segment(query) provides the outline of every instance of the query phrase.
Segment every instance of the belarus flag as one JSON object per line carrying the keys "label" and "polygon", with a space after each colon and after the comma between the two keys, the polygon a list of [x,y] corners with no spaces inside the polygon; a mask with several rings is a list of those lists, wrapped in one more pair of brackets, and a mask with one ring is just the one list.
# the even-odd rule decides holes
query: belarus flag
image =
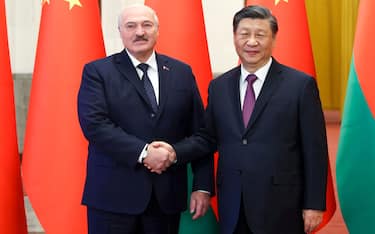
{"label": "belarus flag", "polygon": [[375,32],[373,16],[375,9],[375,0],[360,0],[352,60],[348,83],[340,135],[338,152],[336,166],[338,194],[343,216],[349,231],[352,234],[375,233],[375,147],[375,122],[374,118],[375,112],[375,43]]}

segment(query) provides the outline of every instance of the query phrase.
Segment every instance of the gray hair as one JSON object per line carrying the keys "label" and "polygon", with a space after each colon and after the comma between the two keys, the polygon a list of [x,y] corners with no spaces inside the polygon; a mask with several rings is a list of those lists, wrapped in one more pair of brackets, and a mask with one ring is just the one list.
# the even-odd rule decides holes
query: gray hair
{"label": "gray hair", "polygon": [[142,7],[148,9],[152,14],[153,15],[156,27],[160,26],[159,25],[159,20],[155,11],[150,7],[146,5],[137,3],[136,4],[132,4],[126,7],[122,10],[118,16],[118,29],[120,30],[124,14],[127,13],[125,12],[131,8],[140,7]]}

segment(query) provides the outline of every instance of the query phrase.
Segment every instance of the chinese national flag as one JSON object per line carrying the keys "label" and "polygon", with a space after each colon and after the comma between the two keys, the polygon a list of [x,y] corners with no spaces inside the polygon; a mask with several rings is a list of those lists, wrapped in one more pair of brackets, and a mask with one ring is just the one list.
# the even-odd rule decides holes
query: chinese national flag
{"label": "chinese national flag", "polygon": [[[187,63],[191,66],[197,81],[198,86],[202,99],[206,103],[208,92],[208,85],[212,78],[212,74],[209,56],[202,5],[201,0],[146,0],[145,4],[149,6],[155,10],[158,16],[160,24],[159,31],[159,36],[157,44],[157,51],[179,59]],[[188,210],[182,214],[180,225],[180,234],[190,233],[203,234],[218,233],[217,221],[213,212],[217,212],[216,196],[212,201],[212,206],[213,210],[209,209],[205,216],[193,221]],[[192,175],[189,168],[189,190],[191,190],[191,179]]]}
{"label": "chinese national flag", "polygon": [[13,83],[10,64],[7,35],[5,9],[5,4],[4,0],[0,0],[0,5],[0,88],[0,106],[1,110],[0,119],[0,189],[0,223],[1,233],[9,233],[26,234],[27,230],[24,206],[20,167],[20,159],[18,151],[16,128],[15,110],[14,99]]}
{"label": "chinese national flag", "polygon": [[43,0],[42,13],[31,92],[25,139],[23,165],[24,185],[33,207],[45,231],[50,234],[67,233],[82,234],[87,233],[86,208],[80,205],[85,176],[87,153],[87,143],[80,129],[77,113],[77,95],[81,79],[82,69],[84,64],[94,59],[105,56],[99,12],[98,1],[86,0]]}
{"label": "chinese national flag", "polygon": [[[283,63],[302,71],[315,77],[315,67],[313,57],[308,24],[305,4],[305,0],[247,0],[245,5],[261,5],[269,8],[276,17],[278,21],[279,29],[276,39],[276,45],[273,52],[273,57]],[[327,224],[332,217],[336,209],[336,203],[334,194],[333,183],[330,166],[328,165],[327,189],[326,196],[326,210],[324,214],[323,221],[315,231],[320,229]]]}

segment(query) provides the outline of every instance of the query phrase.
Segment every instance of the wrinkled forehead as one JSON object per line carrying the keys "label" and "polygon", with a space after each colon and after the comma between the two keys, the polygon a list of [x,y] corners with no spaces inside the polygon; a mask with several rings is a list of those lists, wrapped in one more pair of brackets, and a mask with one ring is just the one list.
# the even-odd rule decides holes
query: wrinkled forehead
{"label": "wrinkled forehead", "polygon": [[122,23],[125,24],[131,22],[144,22],[148,21],[157,24],[157,22],[155,14],[151,9],[145,6],[133,6],[125,9],[122,14]]}
{"label": "wrinkled forehead", "polygon": [[271,31],[271,26],[269,20],[265,19],[253,18],[244,18],[240,20],[237,28],[237,32],[241,30],[247,29],[260,30],[267,31]]}

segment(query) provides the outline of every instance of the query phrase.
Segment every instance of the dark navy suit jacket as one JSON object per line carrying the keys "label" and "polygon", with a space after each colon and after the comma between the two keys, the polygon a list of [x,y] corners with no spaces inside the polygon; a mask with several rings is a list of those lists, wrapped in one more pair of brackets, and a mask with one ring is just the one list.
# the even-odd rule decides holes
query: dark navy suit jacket
{"label": "dark navy suit jacket", "polygon": [[[206,127],[200,130],[199,134],[183,142],[174,145],[179,161],[190,160],[192,156],[196,156],[203,152],[209,152],[217,148],[219,155],[217,178],[217,188],[221,233],[229,234],[233,233],[237,220],[242,194],[247,220],[253,232],[257,234],[303,234],[302,209],[310,209],[325,210],[325,203],[328,157],[325,124],[316,82],[313,78],[303,73],[282,65],[274,59],[257,100],[248,127],[244,127],[240,103],[239,83],[240,75],[240,67],[236,67],[211,82],[209,88],[209,98],[206,113]],[[191,155],[192,150],[197,154]]]}
{"label": "dark navy suit jacket", "polygon": [[[82,81],[78,97],[78,107],[79,119],[83,133],[89,142],[88,151],[87,172],[82,203],[88,206],[107,211],[130,214],[140,214],[146,209],[153,190],[162,210],[167,213],[179,213],[187,207],[187,175],[186,164],[175,164],[161,175],[149,172],[143,165],[137,162],[141,152],[146,143],[158,140],[174,143],[191,135],[202,125],[204,112],[202,103],[191,68],[184,63],[163,55],[155,54],[158,66],[160,94],[158,112],[154,114],[140,79],[126,51],[90,63],[84,66]],[[199,189],[213,192],[213,157],[206,157],[192,162],[194,175],[193,190]]]}

